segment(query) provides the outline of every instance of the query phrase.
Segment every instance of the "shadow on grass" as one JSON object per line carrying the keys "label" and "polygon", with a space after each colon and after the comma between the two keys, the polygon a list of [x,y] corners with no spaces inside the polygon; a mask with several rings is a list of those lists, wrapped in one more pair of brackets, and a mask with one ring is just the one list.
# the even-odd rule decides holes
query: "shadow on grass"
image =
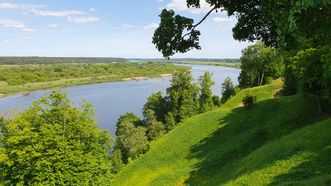
{"label": "shadow on grass", "polygon": [[[316,182],[317,181],[321,181],[318,183],[310,183],[310,186],[311,185],[331,185],[331,146],[326,146],[328,147],[324,148],[320,151],[314,152],[319,155],[311,158],[307,161],[295,167],[287,174],[280,175],[274,178],[272,183],[269,185],[281,185],[279,184],[288,185],[293,185],[295,182],[301,185],[305,184],[309,184],[309,183],[306,183],[311,179],[317,178]],[[324,180],[318,180],[319,177],[323,179]]]}
{"label": "shadow on grass", "polygon": [[[188,159],[197,159],[198,161],[185,183],[189,185],[219,185],[224,184],[243,175],[248,174],[265,167],[274,162],[266,162],[259,165],[254,168],[246,167],[242,168],[238,163],[250,154],[272,140],[279,138],[290,133],[299,128],[303,127],[312,122],[318,120],[318,115],[316,107],[316,99],[311,97],[297,97],[285,97],[261,102],[249,108],[236,108],[218,123],[225,126],[217,130],[209,137],[204,139],[198,144],[192,148]],[[286,157],[281,158],[287,159],[302,150],[299,148],[286,153]],[[294,174],[300,174],[300,171],[293,170],[287,175]],[[279,180],[287,179],[284,177],[275,178],[275,184]]]}

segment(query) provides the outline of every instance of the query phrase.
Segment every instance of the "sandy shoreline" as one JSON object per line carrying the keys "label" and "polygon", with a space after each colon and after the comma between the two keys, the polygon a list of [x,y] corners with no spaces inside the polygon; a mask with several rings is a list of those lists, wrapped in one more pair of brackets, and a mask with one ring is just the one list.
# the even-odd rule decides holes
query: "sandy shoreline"
{"label": "sandy shoreline", "polygon": [[121,80],[125,81],[138,80],[145,80],[150,78],[148,77],[132,77],[128,78],[124,78]]}

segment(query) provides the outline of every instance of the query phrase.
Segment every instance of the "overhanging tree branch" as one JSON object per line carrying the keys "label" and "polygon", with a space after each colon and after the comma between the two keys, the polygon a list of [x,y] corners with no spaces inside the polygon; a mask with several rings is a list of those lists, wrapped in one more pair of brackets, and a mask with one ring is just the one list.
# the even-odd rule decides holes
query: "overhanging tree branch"
{"label": "overhanging tree branch", "polygon": [[216,8],[218,7],[214,6],[200,21],[191,28],[190,32],[185,34],[185,35],[182,36],[182,38],[184,38],[192,33],[192,31],[194,31],[196,27],[197,27],[204,22],[209,15],[214,11],[218,9]]}

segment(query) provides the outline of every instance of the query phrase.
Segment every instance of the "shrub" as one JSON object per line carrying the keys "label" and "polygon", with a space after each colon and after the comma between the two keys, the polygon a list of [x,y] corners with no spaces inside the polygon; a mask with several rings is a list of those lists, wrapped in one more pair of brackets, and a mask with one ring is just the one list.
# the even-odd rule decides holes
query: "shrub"
{"label": "shrub", "polygon": [[248,95],[244,97],[242,101],[243,105],[246,106],[252,106],[256,101],[256,96],[254,96]]}

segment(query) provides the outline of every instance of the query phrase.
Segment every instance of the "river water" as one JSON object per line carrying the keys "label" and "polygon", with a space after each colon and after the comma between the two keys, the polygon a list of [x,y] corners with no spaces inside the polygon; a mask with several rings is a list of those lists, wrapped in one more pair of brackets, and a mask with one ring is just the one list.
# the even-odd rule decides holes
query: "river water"
{"label": "river water", "polygon": [[[142,118],[142,109],[148,97],[153,93],[160,91],[165,92],[166,88],[171,84],[169,82],[172,77],[168,77],[164,78],[156,78],[145,80],[134,81],[116,82],[105,83],[86,85],[75,86],[61,89],[68,93],[69,97],[73,100],[76,105],[80,104],[82,100],[86,100],[87,102],[92,103],[96,111],[95,115],[99,128],[109,130],[112,135],[114,135],[116,129],[115,124],[119,116],[127,112],[133,112]],[[238,78],[240,71],[239,69],[228,68],[215,66],[199,65],[186,65],[192,67],[192,74],[195,80],[207,70],[213,74],[213,80],[215,83],[213,90],[214,94],[221,96],[221,84],[225,79],[226,77],[230,77],[235,84],[238,84],[237,78]],[[37,100],[42,96],[49,92],[51,90],[44,90],[40,91],[35,91],[26,96],[19,94],[0,99],[0,114],[8,113],[8,111],[17,113],[25,109],[30,106],[32,102]]]}

